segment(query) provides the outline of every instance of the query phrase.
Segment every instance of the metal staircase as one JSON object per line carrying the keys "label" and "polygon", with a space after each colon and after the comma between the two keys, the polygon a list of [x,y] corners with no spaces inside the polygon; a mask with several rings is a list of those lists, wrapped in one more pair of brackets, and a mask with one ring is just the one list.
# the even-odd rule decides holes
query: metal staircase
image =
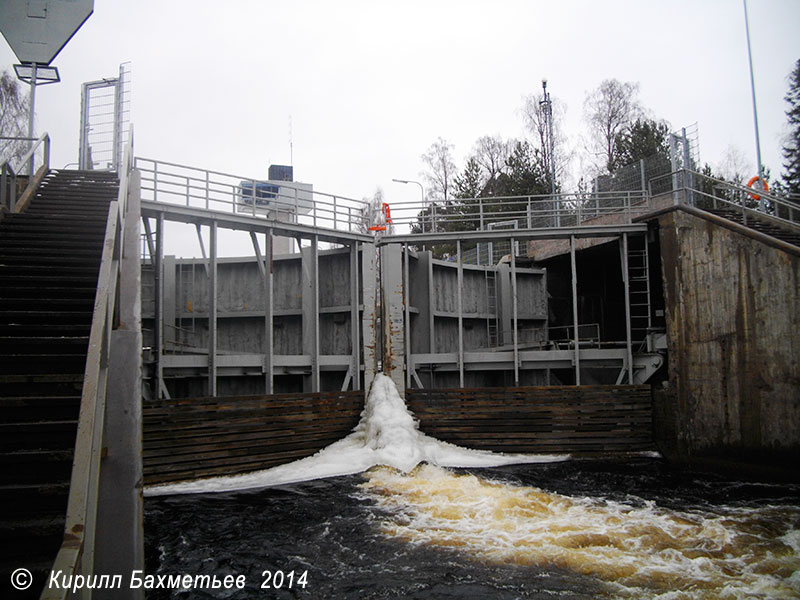
{"label": "metal staircase", "polygon": [[796,246],[800,246],[800,226],[795,226],[793,228],[791,223],[780,223],[775,220],[760,216],[754,211],[748,211],[746,221],[741,210],[730,207],[718,207],[714,208],[705,208],[706,211],[754,230]]}
{"label": "metal staircase", "polygon": [[[4,539],[0,553],[0,597],[38,597],[62,541],[88,343],[110,200],[117,199],[119,181],[114,173],[86,171],[51,171],[24,212],[5,216],[0,222],[0,464],[0,535]],[[10,588],[10,573],[22,566],[34,573],[34,585],[24,593]]]}

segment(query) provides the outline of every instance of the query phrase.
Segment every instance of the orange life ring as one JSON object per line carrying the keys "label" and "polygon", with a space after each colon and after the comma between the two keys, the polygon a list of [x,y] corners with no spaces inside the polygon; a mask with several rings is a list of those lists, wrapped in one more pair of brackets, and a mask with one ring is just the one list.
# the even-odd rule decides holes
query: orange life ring
{"label": "orange life ring", "polygon": [[372,226],[367,229],[370,231],[386,231],[386,224],[392,223],[390,208],[388,203],[382,203],[381,210],[384,219],[384,225],[378,225]]}
{"label": "orange life ring", "polygon": [[[761,180],[763,189],[764,192],[768,192],[769,188],[767,182],[758,176],[754,176],[748,181],[747,186],[748,188],[752,188],[755,182]],[[749,194],[755,201],[760,201],[760,196],[751,192]]]}

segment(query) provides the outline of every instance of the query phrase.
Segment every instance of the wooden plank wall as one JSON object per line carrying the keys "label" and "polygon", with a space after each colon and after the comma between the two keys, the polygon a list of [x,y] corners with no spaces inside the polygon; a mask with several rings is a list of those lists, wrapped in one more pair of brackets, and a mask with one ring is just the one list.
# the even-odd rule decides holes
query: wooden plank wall
{"label": "wooden plank wall", "polygon": [[237,474],[267,468],[309,456],[328,445],[346,436],[357,424],[364,405],[364,391],[351,392],[283,394],[264,396],[212,397],[147,401],[143,410],[143,460],[145,484],[163,483],[218,475]]}
{"label": "wooden plank wall", "polygon": [[654,450],[651,427],[651,397],[649,385],[634,386],[573,386],[455,389],[406,389],[406,403],[419,421],[421,431],[438,439],[471,448],[505,452],[595,454]]}

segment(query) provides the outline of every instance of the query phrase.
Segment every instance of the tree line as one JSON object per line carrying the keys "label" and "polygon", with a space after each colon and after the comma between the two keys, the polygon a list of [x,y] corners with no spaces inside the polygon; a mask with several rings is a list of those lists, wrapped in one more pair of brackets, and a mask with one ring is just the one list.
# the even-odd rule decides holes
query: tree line
{"label": "tree line", "polygon": [[[431,212],[452,217],[473,214],[472,199],[517,196],[547,196],[553,189],[562,193],[567,169],[574,156],[560,126],[565,111],[563,103],[556,98],[552,98],[552,143],[549,144],[545,97],[541,92],[524,97],[522,111],[525,130],[520,138],[504,139],[498,135],[480,137],[475,143],[463,166],[457,168],[452,144],[440,137],[420,156],[425,168],[421,175],[425,184],[428,206],[420,213],[411,231],[429,230],[434,226]],[[665,120],[654,117],[638,100],[639,84],[608,79],[586,95],[582,109],[587,134],[583,158],[589,161],[587,173],[578,179],[574,193],[589,193],[592,180],[602,176],[613,176],[624,167],[659,155],[669,164],[671,125]],[[789,198],[800,198],[800,59],[789,77],[789,91],[785,97],[788,107],[786,112],[790,130],[783,145],[784,173],[781,179],[772,179],[768,168],[763,170],[771,192]],[[743,174],[735,170],[733,174],[716,172],[707,164],[690,166],[710,177],[742,184]],[[435,230],[477,229],[477,222],[467,219],[457,224],[456,218],[435,223]]]}

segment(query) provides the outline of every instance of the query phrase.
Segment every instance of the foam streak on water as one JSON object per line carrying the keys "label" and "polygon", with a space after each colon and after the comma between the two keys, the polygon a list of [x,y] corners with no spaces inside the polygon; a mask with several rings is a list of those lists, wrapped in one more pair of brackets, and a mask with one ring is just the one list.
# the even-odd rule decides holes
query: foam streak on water
{"label": "foam streak on water", "polygon": [[369,470],[362,488],[389,515],[381,524],[382,532],[414,544],[458,548],[488,563],[530,565],[547,568],[559,568],[599,578],[608,583],[610,596],[625,598],[770,598],[797,598],[800,594],[800,554],[798,550],[800,511],[796,506],[738,507],[718,507],[714,510],[675,511],[643,501],[632,504],[587,497],[571,497],[546,492],[535,487],[490,481],[474,475],[457,474],[437,466],[421,465],[409,475],[384,466]]}

